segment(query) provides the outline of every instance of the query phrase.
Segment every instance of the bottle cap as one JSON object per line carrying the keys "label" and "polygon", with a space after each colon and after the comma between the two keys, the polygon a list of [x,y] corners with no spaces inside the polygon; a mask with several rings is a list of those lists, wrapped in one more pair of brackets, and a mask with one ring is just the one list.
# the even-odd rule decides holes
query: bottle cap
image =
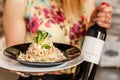
{"label": "bottle cap", "polygon": [[106,2],[102,2],[101,5],[104,5],[108,7],[109,6],[111,6]]}

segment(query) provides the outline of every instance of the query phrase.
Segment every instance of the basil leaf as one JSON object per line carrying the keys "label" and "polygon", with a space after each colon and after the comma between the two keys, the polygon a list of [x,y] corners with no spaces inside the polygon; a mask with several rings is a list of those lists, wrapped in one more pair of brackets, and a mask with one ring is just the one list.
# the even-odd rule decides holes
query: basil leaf
{"label": "basil leaf", "polygon": [[42,48],[43,47],[46,49],[50,49],[52,47],[50,45],[46,44],[42,44]]}
{"label": "basil leaf", "polygon": [[45,40],[48,35],[48,33],[47,32],[43,33],[43,34],[40,39],[39,44],[40,44]]}
{"label": "basil leaf", "polygon": [[37,36],[34,38],[34,42],[38,44],[38,38]]}
{"label": "basil leaf", "polygon": [[34,42],[38,44],[39,45],[41,45],[43,41],[47,38],[48,34],[49,33],[44,31],[38,30],[36,33],[36,37],[34,38]]}

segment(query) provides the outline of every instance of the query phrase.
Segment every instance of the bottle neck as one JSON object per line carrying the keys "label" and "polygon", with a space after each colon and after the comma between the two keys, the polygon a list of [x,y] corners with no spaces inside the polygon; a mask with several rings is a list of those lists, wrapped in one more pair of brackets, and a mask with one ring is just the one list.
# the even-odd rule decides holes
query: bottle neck
{"label": "bottle neck", "polygon": [[107,31],[106,30],[106,28],[100,26],[96,23],[95,22],[95,26],[101,30]]}
{"label": "bottle neck", "polygon": [[102,27],[101,27],[96,23],[90,27],[87,32],[87,36],[91,36],[97,38],[98,38],[105,41],[107,33],[106,28]]}

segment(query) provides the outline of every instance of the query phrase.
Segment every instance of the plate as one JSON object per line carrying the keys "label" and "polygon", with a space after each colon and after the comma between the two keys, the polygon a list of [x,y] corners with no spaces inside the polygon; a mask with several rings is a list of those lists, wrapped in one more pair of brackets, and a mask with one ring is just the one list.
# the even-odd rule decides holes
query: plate
{"label": "plate", "polygon": [[4,55],[12,59],[16,60],[20,63],[27,66],[36,67],[47,67],[60,65],[73,59],[74,59],[80,55],[80,50],[78,48],[71,45],[59,43],[53,43],[53,45],[59,49],[64,55],[64,57],[65,55],[67,59],[59,62],[30,62],[19,60],[18,61],[18,57],[20,53],[20,52],[25,53],[26,53],[26,51],[31,43],[27,43],[23,44],[20,44],[12,46],[7,48],[3,51]]}
{"label": "plate", "polygon": [[20,64],[17,60],[13,59],[8,57],[3,54],[3,51],[1,51],[0,54],[0,67],[8,70],[18,71],[25,72],[47,72],[61,70],[70,68],[82,63],[84,60],[83,56],[81,55],[76,58],[73,59],[69,61],[62,63],[64,64],[49,67],[34,67],[33,65],[33,67]]}

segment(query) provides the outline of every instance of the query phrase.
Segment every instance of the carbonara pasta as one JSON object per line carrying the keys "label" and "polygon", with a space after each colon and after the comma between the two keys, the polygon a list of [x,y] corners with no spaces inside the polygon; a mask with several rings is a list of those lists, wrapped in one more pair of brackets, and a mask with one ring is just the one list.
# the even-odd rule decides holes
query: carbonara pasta
{"label": "carbonara pasta", "polygon": [[64,53],[60,53],[62,52],[54,46],[52,42],[46,41],[45,41],[41,44],[47,44],[51,47],[48,49],[45,48],[41,45],[39,45],[35,43],[30,44],[30,45],[27,51],[25,52],[27,53],[22,53],[22,51],[18,57],[19,60],[31,62],[58,62],[66,59],[66,57],[62,54]]}

